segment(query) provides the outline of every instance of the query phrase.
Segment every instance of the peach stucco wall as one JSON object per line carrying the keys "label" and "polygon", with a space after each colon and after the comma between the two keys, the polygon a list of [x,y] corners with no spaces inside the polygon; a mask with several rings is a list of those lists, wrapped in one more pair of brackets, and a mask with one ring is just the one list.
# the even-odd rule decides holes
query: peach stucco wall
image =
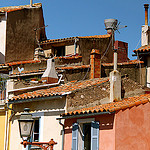
{"label": "peach stucco wall", "polygon": [[[99,139],[99,150],[115,150],[115,139],[112,137],[115,137],[115,129],[114,131],[115,127],[114,120],[114,115],[101,115],[93,117],[90,118],[95,118],[95,121],[99,121],[100,122]],[[67,119],[65,122],[65,132],[64,145],[64,149],[67,150],[71,150],[72,142],[72,124],[78,121],[76,120],[78,119]],[[78,118],[81,119],[85,119],[83,118]]]}
{"label": "peach stucco wall", "polygon": [[123,111],[119,111],[116,115],[115,125],[116,127],[115,131],[116,137],[115,136],[116,140],[115,144],[116,146],[116,150],[150,150],[150,103],[147,103],[147,104],[136,106],[130,109],[127,109]]}
{"label": "peach stucco wall", "polygon": [[[148,104],[140,104],[142,105],[132,107],[132,108],[117,112],[116,113],[115,115],[101,115],[93,117],[91,118],[95,118],[95,121],[99,121],[100,123],[99,138],[99,150],[142,150],[150,150],[150,103],[146,103]],[[67,150],[71,150],[72,140],[72,124],[78,120],[74,119],[67,119],[65,122],[66,127],[65,128],[65,140],[64,149]]]}

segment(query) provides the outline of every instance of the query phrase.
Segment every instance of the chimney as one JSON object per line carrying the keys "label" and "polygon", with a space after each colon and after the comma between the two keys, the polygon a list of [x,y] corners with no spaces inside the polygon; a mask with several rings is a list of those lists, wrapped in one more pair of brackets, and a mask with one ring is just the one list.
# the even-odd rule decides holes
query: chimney
{"label": "chimney", "polygon": [[145,25],[148,25],[148,12],[149,4],[144,4],[145,12]]}
{"label": "chimney", "polygon": [[91,79],[96,78],[100,78],[101,76],[101,58],[100,51],[96,49],[92,49],[92,51],[90,57],[91,72],[90,77]]}
{"label": "chimney", "polygon": [[33,5],[33,4],[32,0],[30,0],[30,7],[34,6]]}
{"label": "chimney", "polygon": [[148,24],[148,12],[149,4],[144,4],[145,12],[145,25],[142,26],[142,31],[141,42],[141,46],[144,46],[149,44],[149,40],[148,29],[149,29]]}
{"label": "chimney", "polygon": [[35,49],[34,56],[34,60],[38,60],[45,59],[45,55],[43,49],[40,47],[39,47]]}
{"label": "chimney", "polygon": [[42,76],[42,80],[46,80],[46,83],[50,84],[53,83],[57,83],[58,81],[58,77],[56,73],[55,64],[55,62],[53,58],[51,58],[47,60],[47,69],[45,71]]}

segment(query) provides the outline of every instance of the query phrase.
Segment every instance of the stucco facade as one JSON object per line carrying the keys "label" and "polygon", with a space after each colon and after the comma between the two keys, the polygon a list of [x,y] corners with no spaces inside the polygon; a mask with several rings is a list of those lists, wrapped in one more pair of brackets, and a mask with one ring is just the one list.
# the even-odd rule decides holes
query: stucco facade
{"label": "stucco facade", "polygon": [[65,112],[66,103],[65,98],[66,97],[61,97],[63,98],[46,99],[39,101],[27,102],[23,103],[13,104],[13,110],[15,110],[17,112],[14,117],[13,117],[11,122],[10,139],[10,150],[26,150],[28,149],[24,149],[22,145],[19,143],[23,140],[20,137],[19,131],[18,120],[20,116],[20,113],[23,112],[24,108],[30,108],[31,111],[30,111],[34,117],[39,119],[39,141],[42,142],[48,142],[52,138],[59,144],[55,145],[55,150],[60,150],[62,145],[61,143],[62,139],[61,130],[62,130],[62,126],[60,125],[58,120],[56,120],[60,115],[60,114]]}
{"label": "stucco facade", "polygon": [[88,119],[92,118],[99,122],[99,150],[136,150],[142,150],[140,149],[149,150],[150,148],[150,113],[149,106],[150,108],[150,103],[146,103],[138,106],[135,106],[129,109],[121,110],[120,111],[115,113],[116,114],[104,115],[100,115],[89,117],[80,118],[72,119],[66,119],[65,122],[65,140],[64,149],[66,150],[70,150],[72,147],[72,127],[73,123],[78,122],[79,119]]}
{"label": "stucco facade", "polygon": [[3,150],[4,149],[4,145],[5,133],[5,119],[6,119],[5,115],[5,111],[1,111],[3,112],[0,112],[0,149]]}

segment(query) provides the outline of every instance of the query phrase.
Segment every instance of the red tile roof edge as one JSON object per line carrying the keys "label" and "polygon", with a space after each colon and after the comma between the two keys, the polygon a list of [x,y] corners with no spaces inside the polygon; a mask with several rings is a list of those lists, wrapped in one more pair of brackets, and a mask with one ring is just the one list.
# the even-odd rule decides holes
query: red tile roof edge
{"label": "red tile roof edge", "polygon": [[96,39],[103,38],[109,38],[112,36],[109,34],[104,34],[106,35],[101,35],[87,36],[79,36],[66,38],[56,39],[52,39],[46,40],[41,42],[41,44],[45,44],[49,43],[60,42],[71,40],[75,40],[77,38],[81,39],[85,39],[88,38],[86,39],[91,38],[96,38],[94,39],[98,38]]}
{"label": "red tile roof edge", "polygon": [[[62,70],[60,69],[64,70],[67,70],[80,69],[90,68],[90,65],[83,65],[79,66],[75,66],[61,67],[56,67],[56,70]],[[42,70],[38,70],[26,71],[22,71],[21,73],[19,72],[11,74],[10,76],[15,75],[20,75],[27,74],[38,73],[42,73],[46,70],[44,69],[40,69]]]}
{"label": "red tile roof edge", "polygon": [[38,63],[42,61],[39,60],[29,60],[25,61],[20,61],[12,62],[4,64],[0,64],[0,66],[11,66],[23,64],[32,63]]}
{"label": "red tile roof edge", "polygon": [[[2,7],[0,8],[0,12],[7,12],[7,13],[15,11],[21,10],[25,8],[30,8],[30,5],[22,5],[18,6],[14,6]],[[43,5],[40,3],[34,3],[33,5],[34,7],[41,6]]]}
{"label": "red tile roof edge", "polygon": [[[141,61],[135,60],[137,61],[132,61],[119,63],[116,64],[121,66],[124,65],[129,65],[132,64],[130,65],[135,64],[140,64],[138,63],[143,64],[144,62],[145,61]],[[102,63],[103,66],[113,66],[115,64],[111,63]]]}
{"label": "red tile roof edge", "polygon": [[141,52],[145,53],[146,52],[150,52],[150,45],[144,45],[146,46],[141,46],[141,47],[135,50],[132,51],[135,53],[140,52],[141,54]]}
{"label": "red tile roof edge", "polygon": [[71,111],[67,113],[61,114],[62,117],[66,117],[71,116],[78,114],[79,115],[84,114],[88,114],[90,112],[95,113],[104,112],[108,111],[106,112],[117,112],[121,110],[126,110],[124,109],[135,107],[133,106],[138,106],[142,104],[146,104],[146,103],[150,102],[150,94],[145,94],[143,95],[137,96],[126,98],[121,101],[115,102],[104,104],[97,106],[86,108],[81,109],[79,110]]}
{"label": "red tile roof edge", "polygon": [[77,82],[69,82],[65,84],[58,86],[46,89],[34,90],[36,91],[24,93],[13,97],[14,98],[9,99],[10,102],[14,101],[14,102],[18,100],[24,100],[37,98],[42,97],[59,96],[64,95],[66,93],[70,92],[74,92],[74,91],[83,89],[89,87],[101,84],[103,84],[109,81],[109,78],[98,78],[91,80],[91,79],[89,80],[85,80]]}

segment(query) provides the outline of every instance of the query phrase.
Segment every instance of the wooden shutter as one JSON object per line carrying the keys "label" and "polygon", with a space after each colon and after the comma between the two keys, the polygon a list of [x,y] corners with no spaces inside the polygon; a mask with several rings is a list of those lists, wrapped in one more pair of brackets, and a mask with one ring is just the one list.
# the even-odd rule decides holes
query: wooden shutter
{"label": "wooden shutter", "polygon": [[99,150],[99,122],[93,121],[91,123],[91,150]]}
{"label": "wooden shutter", "polygon": [[79,129],[78,123],[74,123],[73,125],[72,132],[72,150],[78,150],[78,127]]}

